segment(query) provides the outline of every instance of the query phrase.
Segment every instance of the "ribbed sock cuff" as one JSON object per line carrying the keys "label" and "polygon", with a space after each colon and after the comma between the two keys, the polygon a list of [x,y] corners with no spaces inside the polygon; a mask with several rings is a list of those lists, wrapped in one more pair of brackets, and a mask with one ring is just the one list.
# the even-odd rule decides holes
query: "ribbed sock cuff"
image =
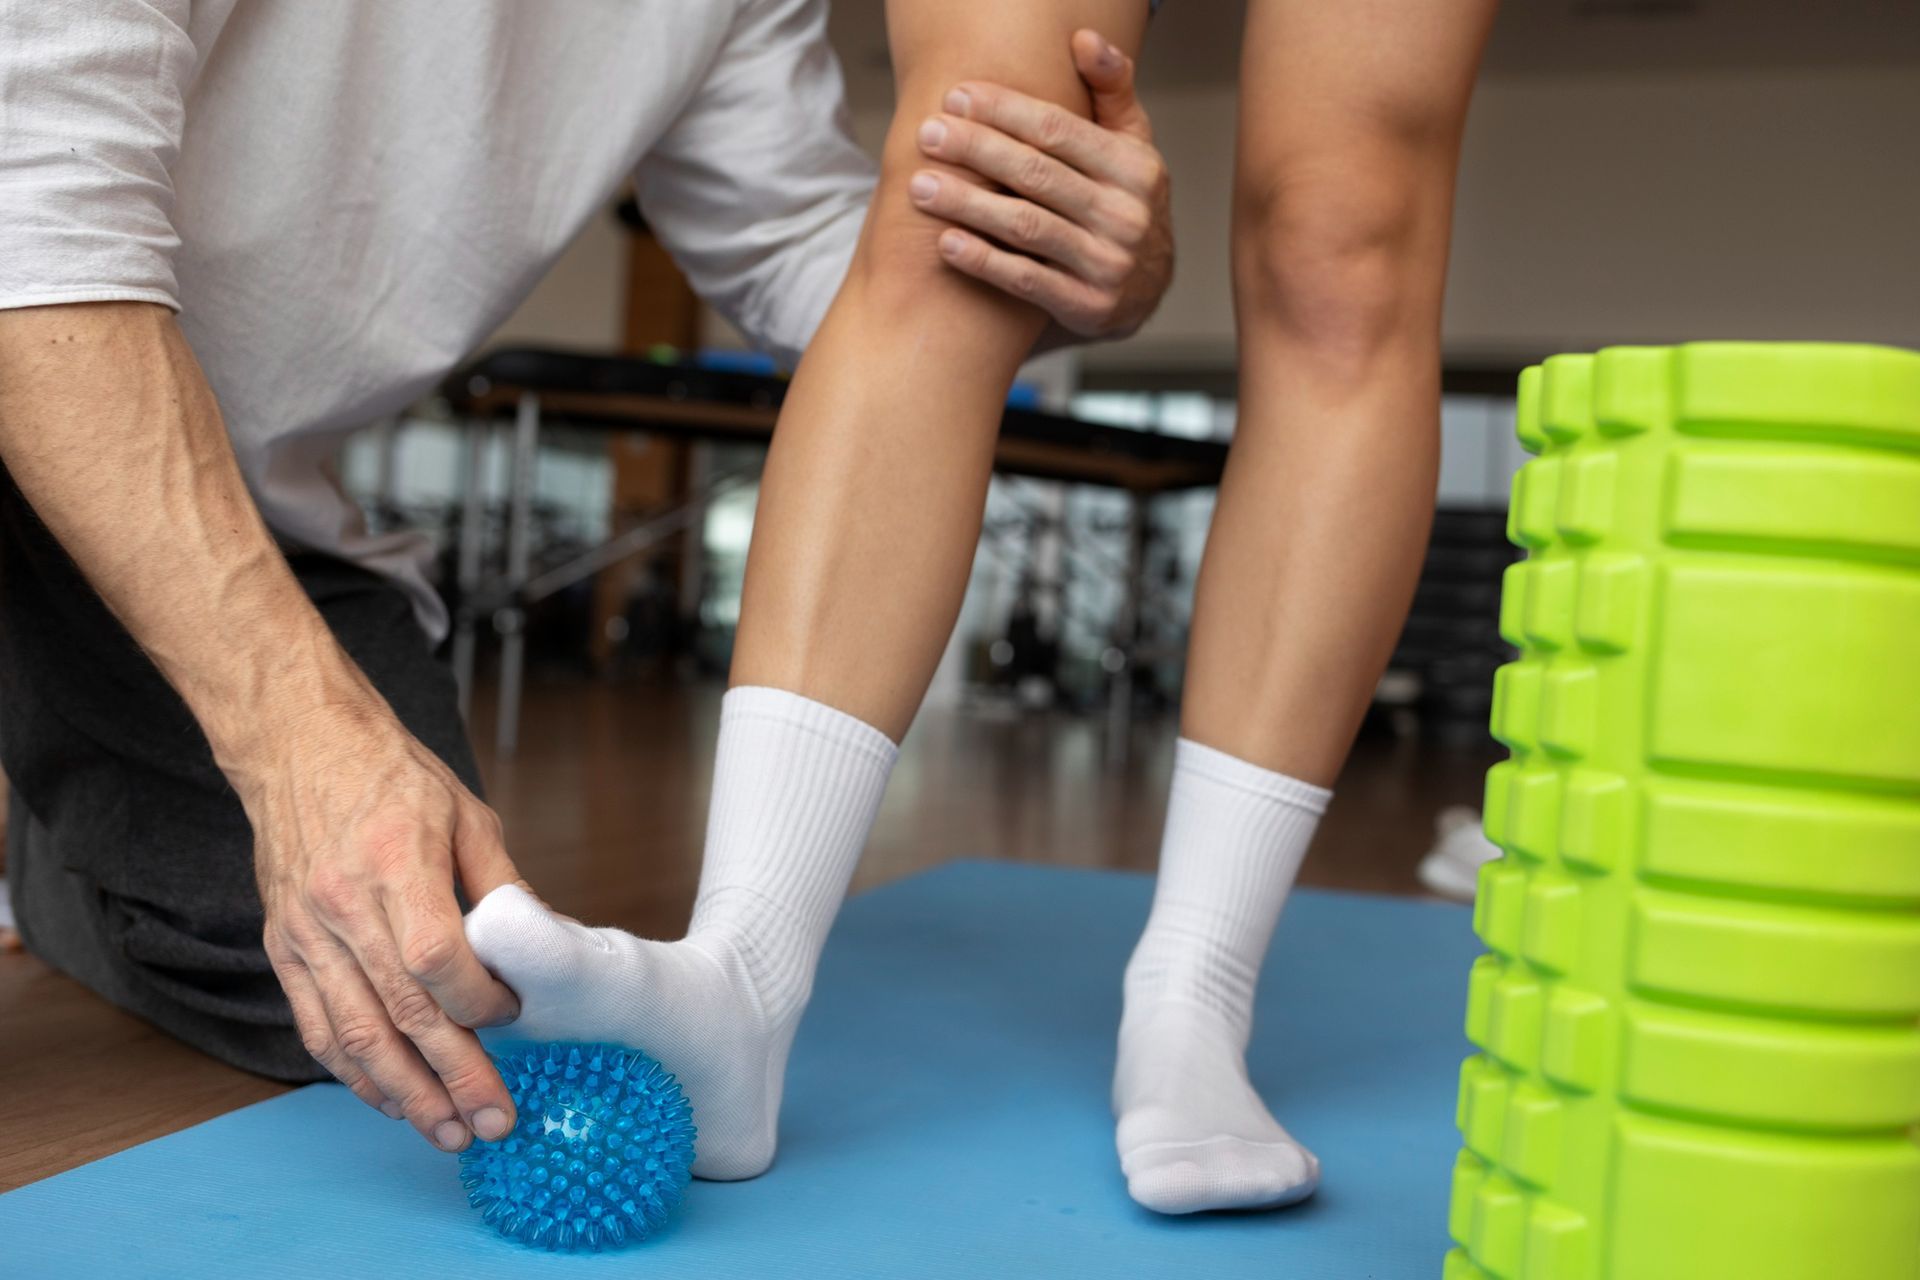
{"label": "ribbed sock cuff", "polygon": [[1257,765],[1182,736],[1176,742],[1174,765],[1175,775],[1186,772],[1262,797],[1284,802],[1318,815],[1323,814],[1333,794],[1330,790]]}
{"label": "ribbed sock cuff", "polygon": [[883,767],[890,769],[898,754],[898,747],[885,733],[852,715],[796,693],[765,686],[737,686],[723,696],[721,722],[723,731],[728,724],[759,720],[770,721],[819,736],[827,742],[873,756]]}
{"label": "ribbed sock cuff", "polygon": [[772,1017],[803,1005],[819,952],[845,893],[878,809],[898,749],[883,733],[853,716],[803,696],[778,689],[747,686],[729,691],[723,702],[709,830],[691,933],[721,933],[744,959]]}

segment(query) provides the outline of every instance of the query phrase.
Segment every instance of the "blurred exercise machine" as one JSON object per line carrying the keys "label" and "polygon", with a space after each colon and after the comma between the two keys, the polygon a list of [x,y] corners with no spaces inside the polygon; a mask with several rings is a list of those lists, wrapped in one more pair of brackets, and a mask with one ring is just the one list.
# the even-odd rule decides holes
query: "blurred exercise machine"
{"label": "blurred exercise machine", "polygon": [[[444,392],[465,433],[453,656],[464,712],[472,689],[478,624],[487,618],[501,638],[501,675],[495,749],[507,757],[516,749],[524,668],[526,611],[531,605],[696,525],[710,499],[753,478],[753,470],[700,478],[683,498],[564,563],[534,571],[532,501],[542,428],[551,425],[619,433],[645,433],[684,440],[767,445],[787,383],[779,378],[647,358],[513,347],[489,354],[450,377]],[[1161,494],[1218,484],[1228,454],[1225,443],[1102,425],[1026,408],[1007,409],[996,450],[997,472],[1109,488],[1127,494],[1131,515],[1123,604],[1111,651],[1108,711],[1109,751],[1123,750],[1129,728],[1143,603],[1149,591],[1145,570],[1149,501]],[[481,468],[489,435],[511,421],[504,569],[487,573],[483,555],[484,515]]]}

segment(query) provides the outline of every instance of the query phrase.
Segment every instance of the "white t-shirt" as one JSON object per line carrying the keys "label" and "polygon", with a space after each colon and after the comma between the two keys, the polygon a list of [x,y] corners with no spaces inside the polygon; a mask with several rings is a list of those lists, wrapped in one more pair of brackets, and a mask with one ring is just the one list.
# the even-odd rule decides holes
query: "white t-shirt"
{"label": "white t-shirt", "polygon": [[220,401],[243,472],[270,526],[286,542],[343,555],[404,582],[430,635],[444,635],[446,615],[424,579],[421,538],[370,538],[331,473],[343,437],[425,394],[508,315],[582,226],[634,175],[646,217],[702,296],[767,348],[790,357],[806,344],[844,275],[873,183],[872,165],[848,134],[840,69],[825,39],[822,0],[0,0],[0,308],[102,300],[148,300],[174,307]]}

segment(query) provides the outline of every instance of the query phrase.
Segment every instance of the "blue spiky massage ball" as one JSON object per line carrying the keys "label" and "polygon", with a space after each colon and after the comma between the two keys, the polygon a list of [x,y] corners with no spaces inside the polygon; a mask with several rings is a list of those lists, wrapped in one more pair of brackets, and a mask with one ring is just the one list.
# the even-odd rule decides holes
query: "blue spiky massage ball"
{"label": "blue spiky massage ball", "polygon": [[689,1180],[696,1136],[689,1105],[674,1076],[646,1054],[607,1043],[506,1043],[491,1052],[518,1110],[515,1128],[499,1142],[476,1142],[461,1154],[461,1181],[486,1222],[506,1238],[551,1251],[594,1252],[636,1243],[660,1229],[672,1215]]}

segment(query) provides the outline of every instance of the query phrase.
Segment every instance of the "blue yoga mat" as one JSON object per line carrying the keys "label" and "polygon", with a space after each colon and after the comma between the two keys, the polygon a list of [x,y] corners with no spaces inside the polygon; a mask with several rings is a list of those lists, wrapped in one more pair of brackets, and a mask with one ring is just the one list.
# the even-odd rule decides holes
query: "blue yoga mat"
{"label": "blue yoga mat", "polygon": [[855,898],[838,924],[792,1061],[778,1162],[767,1176],[741,1184],[694,1183],[679,1221],[663,1235],[623,1254],[551,1256],[496,1239],[463,1200],[454,1160],[331,1085],[308,1087],[0,1196],[0,1273],[10,1277],[176,1277],[533,1276],[760,1277],[1285,1277],[1289,1280],[1436,1280],[1444,1247],[1465,979],[1477,946],[1460,907],[1305,891],[1291,901],[1261,985],[1251,1073],[1286,1125],[1322,1157],[1324,1184],[1312,1202],[1276,1213],[1162,1218],[1133,1206],[1117,1169],[1107,1097],[1122,968],[1147,912],[1151,883],[1144,876],[963,862]]}

